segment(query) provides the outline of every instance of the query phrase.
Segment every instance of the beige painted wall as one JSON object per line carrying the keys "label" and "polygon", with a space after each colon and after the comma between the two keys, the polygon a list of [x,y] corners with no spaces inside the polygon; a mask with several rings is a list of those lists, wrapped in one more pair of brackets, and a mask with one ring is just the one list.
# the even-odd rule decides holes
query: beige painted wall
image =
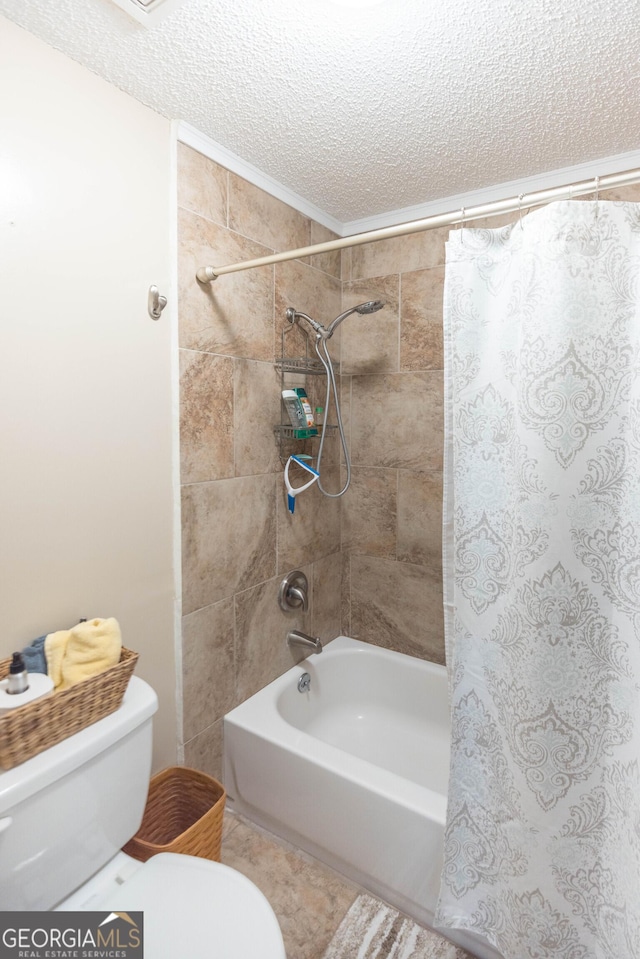
{"label": "beige painted wall", "polygon": [[166,294],[170,282],[171,134],[169,122],[4,19],[0,19],[0,564],[1,656],[27,644],[36,636],[73,624],[79,617],[115,616],[121,624],[124,644],[140,652],[137,672],[157,689],[161,704],[155,727],[155,767],[174,762],[176,734],[173,565],[172,542],[171,309],[154,323],[146,311],[147,288],[154,282]]}

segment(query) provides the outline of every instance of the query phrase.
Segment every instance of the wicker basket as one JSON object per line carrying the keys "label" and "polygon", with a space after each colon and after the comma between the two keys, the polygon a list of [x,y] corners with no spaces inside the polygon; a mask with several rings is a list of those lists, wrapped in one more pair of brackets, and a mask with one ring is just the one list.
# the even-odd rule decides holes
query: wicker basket
{"label": "wicker basket", "polygon": [[[120,705],[139,655],[123,647],[119,663],[88,679],[84,680],[65,690],[56,692],[15,709],[0,717],[0,768],[9,769],[21,763],[115,711]],[[0,660],[0,679],[7,677],[11,658]]]}
{"label": "wicker basket", "polygon": [[226,794],[222,785],[206,774],[194,769],[176,766],[167,768],[152,778],[142,822],[137,834],[122,848],[124,852],[141,861],[146,861],[153,855],[164,852],[181,853],[219,861]]}

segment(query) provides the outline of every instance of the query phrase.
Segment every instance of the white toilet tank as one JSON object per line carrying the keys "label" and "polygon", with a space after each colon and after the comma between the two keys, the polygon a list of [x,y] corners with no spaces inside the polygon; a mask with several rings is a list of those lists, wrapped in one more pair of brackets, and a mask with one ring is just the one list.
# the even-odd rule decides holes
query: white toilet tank
{"label": "white toilet tank", "polygon": [[134,676],[130,681],[121,706],[116,712],[10,770],[0,772],[0,910],[48,910],[60,902],[108,862],[136,832],[142,820],[150,776],[152,741],[152,718],[157,709],[157,695],[144,681]]}

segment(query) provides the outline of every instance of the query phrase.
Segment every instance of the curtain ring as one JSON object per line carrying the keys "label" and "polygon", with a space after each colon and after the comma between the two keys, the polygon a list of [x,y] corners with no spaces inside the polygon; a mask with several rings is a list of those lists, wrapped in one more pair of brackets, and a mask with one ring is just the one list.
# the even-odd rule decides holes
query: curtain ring
{"label": "curtain ring", "polygon": [[595,180],[595,219],[598,220],[599,205],[598,207],[599,199],[599,187],[600,177],[596,175]]}
{"label": "curtain ring", "polygon": [[461,237],[461,245],[464,246],[464,236],[463,232],[465,227],[466,218],[466,214],[465,207],[461,207],[461,219],[460,223]]}

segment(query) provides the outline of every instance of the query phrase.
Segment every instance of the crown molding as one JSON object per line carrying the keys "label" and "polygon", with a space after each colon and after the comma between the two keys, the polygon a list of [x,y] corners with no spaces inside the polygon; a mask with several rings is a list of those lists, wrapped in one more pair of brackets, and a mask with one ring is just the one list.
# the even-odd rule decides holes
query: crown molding
{"label": "crown molding", "polygon": [[465,193],[453,195],[429,202],[343,223],[343,237],[413,221],[466,208],[485,205],[489,203],[523,195],[523,208],[526,208],[526,194],[551,189],[603,176],[640,168],[640,150],[595,160],[516,180],[504,182]]}

